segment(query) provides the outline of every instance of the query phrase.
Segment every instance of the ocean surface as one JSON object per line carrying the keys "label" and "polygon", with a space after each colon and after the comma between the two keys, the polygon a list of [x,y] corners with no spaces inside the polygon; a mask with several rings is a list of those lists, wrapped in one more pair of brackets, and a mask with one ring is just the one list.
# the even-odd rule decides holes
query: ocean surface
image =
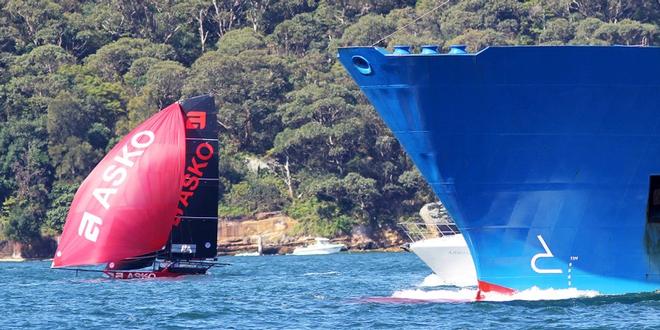
{"label": "ocean surface", "polygon": [[[476,289],[439,286],[428,268],[411,253],[342,253],[326,256],[221,257],[220,261],[231,263],[229,267],[213,268],[210,275],[185,277],[178,279],[122,280],[108,280],[95,273],[79,273],[49,269],[50,262],[0,262],[0,298],[1,304],[0,329],[17,328],[189,328],[238,329],[361,328],[380,329],[451,328],[473,329],[478,328],[597,328],[660,329],[660,294],[639,294],[620,296],[601,296],[591,292],[560,292],[531,290],[512,298],[491,297],[493,301],[472,302]],[[559,300],[536,300],[543,297]]]}

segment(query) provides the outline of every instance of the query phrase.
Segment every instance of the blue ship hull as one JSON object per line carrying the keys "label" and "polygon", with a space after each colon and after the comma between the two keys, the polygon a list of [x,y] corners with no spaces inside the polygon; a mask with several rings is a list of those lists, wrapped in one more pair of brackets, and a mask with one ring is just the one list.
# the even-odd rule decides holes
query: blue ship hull
{"label": "blue ship hull", "polygon": [[593,290],[606,294],[654,291],[660,289],[660,48],[650,47],[490,47],[476,54],[396,55],[371,46],[339,49],[339,59],[390,128],[464,233],[474,260],[482,291],[509,292],[524,290],[535,286],[541,288]]}

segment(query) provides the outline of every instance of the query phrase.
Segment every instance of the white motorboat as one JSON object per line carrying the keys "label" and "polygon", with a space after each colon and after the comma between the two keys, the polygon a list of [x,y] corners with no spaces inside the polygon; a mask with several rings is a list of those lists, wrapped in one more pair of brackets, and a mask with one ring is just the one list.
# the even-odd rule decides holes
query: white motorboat
{"label": "white motorboat", "polygon": [[315,239],[315,243],[304,247],[298,247],[293,250],[292,255],[317,255],[332,254],[341,251],[341,249],[345,248],[345,244],[331,243],[328,238],[317,237]]}
{"label": "white motorboat", "polygon": [[463,236],[459,231],[455,224],[438,203],[432,203],[424,206],[420,211],[420,215],[425,223],[410,223],[402,224],[412,241],[408,248],[414,253],[435,273],[440,283],[444,285],[467,286],[477,286],[476,269],[466,242]]}

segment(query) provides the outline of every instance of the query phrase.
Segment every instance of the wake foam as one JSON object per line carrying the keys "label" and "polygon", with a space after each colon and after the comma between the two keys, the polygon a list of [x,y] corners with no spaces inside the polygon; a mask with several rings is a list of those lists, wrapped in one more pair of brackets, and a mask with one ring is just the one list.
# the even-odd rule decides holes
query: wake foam
{"label": "wake foam", "polygon": [[399,299],[403,301],[407,300],[419,302],[469,302],[474,301],[477,293],[477,289],[468,289],[465,288],[457,290],[446,289],[434,290],[422,290],[420,289],[395,291],[390,298]]}
{"label": "wake foam", "polygon": [[[509,295],[492,292],[483,294],[481,301],[514,301],[518,300],[529,301],[552,300],[572,299],[581,298],[591,298],[599,295],[598,291],[584,290],[579,290],[574,288],[564,289],[541,289],[537,287],[532,288]],[[446,289],[432,290],[424,290],[420,289],[395,291],[390,298],[390,302],[394,302],[398,300],[402,302],[471,302],[475,301],[479,289],[473,288],[462,288],[457,290]]]}
{"label": "wake foam", "polygon": [[327,272],[312,272],[304,273],[303,276],[316,276],[333,275],[341,275],[341,273],[336,271],[329,271]]}
{"label": "wake foam", "polygon": [[599,292],[592,290],[579,290],[575,288],[561,289],[541,289],[535,286],[529,289],[517,292],[512,295],[508,295],[496,293],[486,293],[484,301],[503,301],[522,300],[529,301],[552,300],[577,299],[578,298],[592,298],[598,296]]}

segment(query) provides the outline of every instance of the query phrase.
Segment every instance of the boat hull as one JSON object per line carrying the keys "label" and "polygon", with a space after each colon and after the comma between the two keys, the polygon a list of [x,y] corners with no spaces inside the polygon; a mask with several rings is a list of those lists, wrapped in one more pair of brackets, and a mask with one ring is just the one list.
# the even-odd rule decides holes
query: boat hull
{"label": "boat hull", "polygon": [[204,275],[212,267],[218,265],[225,265],[220,263],[201,261],[195,262],[177,261],[164,266],[159,262],[153,265],[153,270],[123,270],[105,269],[101,271],[111,279],[138,279],[161,278],[170,278],[191,275]]}
{"label": "boat hull", "polygon": [[139,279],[162,278],[171,278],[189,275],[202,275],[206,274],[207,269],[199,268],[178,268],[176,269],[166,269],[150,271],[120,271],[104,270],[103,273],[112,279]]}
{"label": "boat hull", "polygon": [[426,239],[414,242],[409,245],[410,250],[414,253],[430,268],[443,284],[447,285],[464,286],[477,286],[477,281],[476,270],[466,242],[462,234],[455,234],[436,238]]}
{"label": "boat hull", "polygon": [[292,253],[292,255],[324,255],[338,253],[345,246],[341,245],[333,245],[331,246],[326,246],[318,248],[314,247],[308,247],[296,248]]}
{"label": "boat hull", "polygon": [[653,195],[651,182],[660,172],[660,49],[652,47],[495,47],[470,55],[388,55],[374,47],[341,48],[339,59],[370,100],[453,217],[467,241],[484,291],[495,289],[522,290],[535,286],[542,288],[576,288],[609,294],[654,291],[660,288],[660,223],[647,215]]}

